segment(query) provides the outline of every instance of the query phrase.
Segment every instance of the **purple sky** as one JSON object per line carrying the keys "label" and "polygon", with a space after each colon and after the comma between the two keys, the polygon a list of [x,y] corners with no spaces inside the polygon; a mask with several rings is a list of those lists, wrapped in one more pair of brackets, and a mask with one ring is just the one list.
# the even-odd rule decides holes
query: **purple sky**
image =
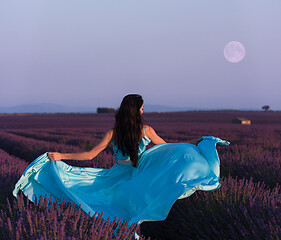
{"label": "purple sky", "polygon": [[[140,1],[50,0],[5,0],[0,2],[0,82],[0,106],[10,106],[22,104],[53,103],[74,106],[99,106],[118,107],[123,96],[129,93],[139,93],[143,95],[145,103],[178,107],[259,109],[267,103],[274,110],[281,110],[281,0],[275,0],[191,0],[144,0]],[[226,44],[233,40],[242,42],[246,49],[246,56],[240,63],[230,63],[224,58],[223,51]]]}

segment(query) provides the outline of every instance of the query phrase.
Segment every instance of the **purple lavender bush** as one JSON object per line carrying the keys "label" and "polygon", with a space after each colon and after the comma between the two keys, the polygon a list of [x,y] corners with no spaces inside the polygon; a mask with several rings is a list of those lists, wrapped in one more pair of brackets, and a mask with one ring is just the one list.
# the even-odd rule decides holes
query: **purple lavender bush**
{"label": "purple lavender bush", "polygon": [[0,150],[0,206],[1,208],[5,206],[6,204],[6,199],[8,196],[11,200],[13,198],[11,194],[15,184],[25,169],[27,167],[28,163],[21,159],[12,156],[7,153],[1,149]]}
{"label": "purple lavender bush", "polygon": [[158,239],[240,239],[280,239],[281,235],[281,194],[279,185],[272,189],[263,184],[253,182],[252,179],[234,179],[230,177],[223,177],[221,180],[221,188],[212,192],[197,192],[190,197],[177,201],[171,210],[166,220],[157,222],[150,222],[141,224],[142,233],[146,236]]}
{"label": "purple lavender bush", "polygon": [[16,199],[11,195],[15,184],[29,163],[21,159],[12,156],[0,149],[0,212],[0,239],[86,239],[130,239],[134,233],[139,227],[135,225],[128,226],[126,222],[121,222],[121,219],[102,219],[102,213],[96,213],[91,218],[90,215],[83,212],[81,208],[70,202],[58,204],[57,202],[52,203],[51,199],[41,196],[35,201],[37,204],[30,202],[21,192]]}
{"label": "purple lavender bush", "polygon": [[51,199],[40,197],[37,205],[32,203],[26,198],[22,194],[18,194],[17,200],[15,198],[12,204],[7,199],[7,207],[6,211],[0,210],[0,227],[2,230],[0,234],[1,239],[54,239],[62,240],[67,239],[117,239],[131,239],[138,226],[133,223],[129,228],[126,222],[122,222],[116,218],[112,221],[102,219],[102,213],[96,213],[91,217],[90,215],[83,212],[79,206],[78,210],[73,203],[67,203],[63,202],[59,204],[56,202],[52,203]]}

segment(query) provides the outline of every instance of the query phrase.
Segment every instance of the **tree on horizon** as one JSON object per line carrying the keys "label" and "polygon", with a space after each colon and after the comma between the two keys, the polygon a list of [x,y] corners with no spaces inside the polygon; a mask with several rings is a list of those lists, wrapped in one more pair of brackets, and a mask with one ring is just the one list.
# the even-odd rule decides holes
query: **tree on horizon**
{"label": "tree on horizon", "polygon": [[270,107],[269,105],[265,105],[261,108],[265,111],[267,111],[271,108]]}
{"label": "tree on horizon", "polygon": [[114,113],[115,111],[115,109],[113,108],[99,107],[97,109],[97,113]]}

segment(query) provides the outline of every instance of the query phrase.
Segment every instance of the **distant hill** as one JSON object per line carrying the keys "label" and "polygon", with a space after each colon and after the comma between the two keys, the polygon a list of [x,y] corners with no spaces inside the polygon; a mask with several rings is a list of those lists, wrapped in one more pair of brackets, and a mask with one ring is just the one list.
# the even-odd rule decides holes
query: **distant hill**
{"label": "distant hill", "polygon": [[[47,103],[44,103],[40,104],[29,104],[19,105],[8,107],[0,107],[0,113],[96,113],[97,107],[84,107],[82,106],[78,107],[74,107],[63,105]],[[180,108],[167,106],[157,105],[153,105],[145,104],[144,107],[144,112],[170,112],[193,111],[202,111],[206,110],[208,111],[215,110],[222,111],[225,109],[208,109],[187,107],[185,108]],[[102,107],[104,106],[100,106],[98,107]],[[231,109],[227,110],[230,111]]]}
{"label": "distant hill", "polygon": [[[167,106],[157,105],[149,105],[145,104],[144,107],[144,112],[178,112],[185,111],[200,110],[199,108],[190,108],[192,107],[186,108],[180,108]],[[200,109],[202,110],[204,109]]]}
{"label": "distant hill", "polygon": [[[74,107],[63,105],[47,103],[43,103],[41,104],[29,104],[19,105],[8,107],[0,107],[0,113],[96,113],[97,107]],[[147,103],[144,107],[144,112],[171,112],[184,111],[197,110],[199,109],[191,108],[179,108],[166,106],[158,105],[147,105]]]}
{"label": "distant hill", "polygon": [[0,107],[0,113],[95,113],[96,111],[96,107],[74,107],[62,105],[46,103],[41,103],[43,104],[29,104],[19,105],[8,107]]}

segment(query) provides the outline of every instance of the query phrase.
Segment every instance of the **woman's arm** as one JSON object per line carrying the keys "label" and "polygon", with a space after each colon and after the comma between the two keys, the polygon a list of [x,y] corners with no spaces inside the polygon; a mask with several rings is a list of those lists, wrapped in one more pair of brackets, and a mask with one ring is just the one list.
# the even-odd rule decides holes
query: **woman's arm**
{"label": "woman's arm", "polygon": [[[145,133],[148,138],[151,139],[154,144],[161,144],[166,143],[162,138],[157,135],[153,128],[147,125],[145,125]],[[186,142],[192,144],[196,145],[204,139],[191,139]]]}
{"label": "woman's arm", "polygon": [[153,128],[147,125],[145,125],[145,135],[155,144],[162,144],[166,143],[161,137],[157,135]]}
{"label": "woman's arm", "polygon": [[111,128],[105,135],[101,141],[91,150],[86,152],[78,153],[68,153],[50,152],[48,153],[48,157],[53,161],[58,161],[63,159],[68,160],[90,160],[97,156],[100,152],[104,150],[110,142],[112,138],[113,131]]}

